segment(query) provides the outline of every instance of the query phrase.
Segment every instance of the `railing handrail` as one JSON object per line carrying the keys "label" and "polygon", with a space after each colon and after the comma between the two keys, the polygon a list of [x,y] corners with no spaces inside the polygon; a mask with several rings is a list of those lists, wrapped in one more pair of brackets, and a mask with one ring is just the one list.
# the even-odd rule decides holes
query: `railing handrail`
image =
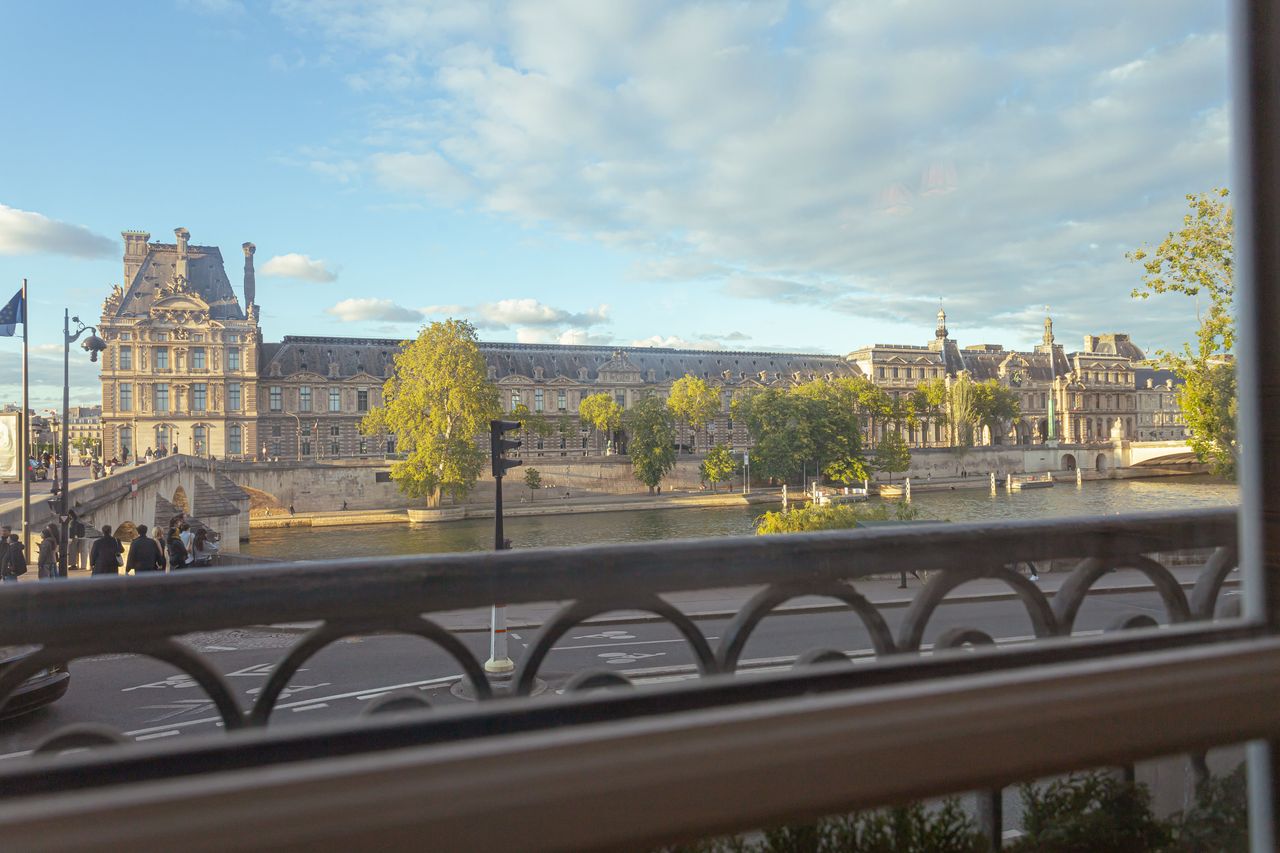
{"label": "railing handrail", "polygon": [[848,581],[888,571],[931,571],[953,566],[958,558],[992,565],[1060,558],[1109,558],[1234,544],[1236,533],[1236,509],[1219,509],[1068,519],[951,524],[943,523],[760,537],[737,537],[395,557],[359,557],[152,577],[108,577],[89,582],[24,584],[0,590],[0,645],[67,642],[80,635],[89,638],[175,635],[244,625],[328,619],[355,622],[384,620],[393,615],[483,607],[498,601],[513,604],[583,598],[618,602],[618,609],[634,609],[637,594],[795,582]]}

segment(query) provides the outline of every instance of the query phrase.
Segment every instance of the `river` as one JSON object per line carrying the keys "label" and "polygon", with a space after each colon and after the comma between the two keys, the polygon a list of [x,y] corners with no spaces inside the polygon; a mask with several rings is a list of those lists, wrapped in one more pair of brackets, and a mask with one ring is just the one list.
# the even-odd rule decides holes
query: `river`
{"label": "river", "polygon": [[[915,504],[922,518],[955,521],[1040,518],[1058,516],[1110,515],[1122,513],[1222,506],[1238,504],[1237,486],[1206,476],[1087,482],[1081,487],[1068,484],[1010,494],[1002,490],[994,496],[981,489],[915,493]],[[630,511],[506,519],[505,532],[516,548],[750,534],[756,517],[770,507],[744,507]],[[311,559],[360,555],[389,555],[484,550],[492,548],[493,524],[491,518],[415,526],[391,524],[318,528],[254,529],[251,542],[242,544],[243,553],[278,559]]]}

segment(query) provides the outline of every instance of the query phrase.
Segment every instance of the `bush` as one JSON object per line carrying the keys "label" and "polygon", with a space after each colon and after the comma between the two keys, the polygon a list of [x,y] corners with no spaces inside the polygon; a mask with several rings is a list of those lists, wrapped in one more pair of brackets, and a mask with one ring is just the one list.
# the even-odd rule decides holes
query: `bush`
{"label": "bush", "polygon": [[1024,785],[1020,787],[1023,810],[1023,837],[1006,848],[1011,851],[1037,851],[1041,853],[1093,853],[1162,850],[1173,840],[1170,828],[1155,817],[1150,808],[1150,796],[1145,786],[1126,781],[1101,771],[1071,776],[1044,786]]}
{"label": "bush", "polygon": [[1245,766],[1242,762],[1236,769],[1226,776],[1206,780],[1197,791],[1196,803],[1184,813],[1175,815],[1171,822],[1175,840],[1169,849],[1183,853],[1225,853],[1248,850],[1247,784],[1245,774]]}
{"label": "bush", "polygon": [[917,519],[920,513],[911,503],[899,503],[811,505],[792,510],[767,512],[756,520],[755,527],[757,535],[806,532],[837,529],[850,529],[858,527],[861,521],[905,521]]}

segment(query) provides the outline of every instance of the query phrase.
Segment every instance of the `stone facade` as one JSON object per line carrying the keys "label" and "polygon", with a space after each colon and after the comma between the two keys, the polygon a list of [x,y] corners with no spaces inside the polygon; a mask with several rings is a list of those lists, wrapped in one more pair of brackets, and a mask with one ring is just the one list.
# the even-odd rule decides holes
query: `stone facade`
{"label": "stone facade", "polygon": [[1138,406],[1138,439],[1144,441],[1181,440],[1186,438],[1188,433],[1184,417],[1177,401],[1177,393],[1183,382],[1174,372],[1162,369],[1138,368],[1135,372]]}
{"label": "stone facade", "polygon": [[[219,248],[189,244],[189,231],[178,227],[174,244],[152,243],[147,232],[124,231],[124,286],[116,285],[104,303],[100,331],[110,346],[102,359],[102,440],[105,457],[131,457],[150,448],[223,458],[275,458],[319,461],[338,458],[379,457],[395,449],[391,439],[362,436],[357,427],[365,414],[382,403],[382,389],[402,340],[288,335],[278,343],[264,343],[258,321],[253,243],[244,243],[243,308],[228,279]],[[625,440],[625,435],[599,436],[578,422],[577,407],[586,396],[604,391],[626,408],[646,394],[666,395],[674,381],[689,373],[710,382],[721,394],[721,413],[699,436],[682,429],[680,445],[698,451],[717,441],[741,450],[750,443],[746,431],[729,415],[732,396],[755,389],[789,386],[816,379],[865,376],[899,398],[927,380],[994,380],[1017,392],[1024,417],[982,438],[987,444],[1039,444],[1052,435],[1067,443],[1109,442],[1118,420],[1121,437],[1137,438],[1148,425],[1158,432],[1167,422],[1169,400],[1156,396],[1156,409],[1140,409],[1135,369],[1144,356],[1124,334],[1086,336],[1083,349],[1068,354],[1054,339],[1052,320],[1046,317],[1042,342],[1030,351],[1011,351],[993,343],[961,348],[950,336],[945,313],[939,310],[934,340],[922,345],[878,344],[857,349],[846,357],[812,354],[549,345],[485,342],[479,345],[506,412],[521,406],[552,421],[550,436],[527,435],[521,456],[538,459],[598,455]],[[937,423],[907,428],[914,446],[945,446],[948,432]]]}

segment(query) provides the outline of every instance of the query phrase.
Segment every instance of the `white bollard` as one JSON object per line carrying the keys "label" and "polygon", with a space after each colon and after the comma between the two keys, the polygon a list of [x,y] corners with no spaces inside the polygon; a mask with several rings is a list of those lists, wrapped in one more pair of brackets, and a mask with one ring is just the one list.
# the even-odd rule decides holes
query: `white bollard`
{"label": "white bollard", "polygon": [[1078,467],[1076,469],[1076,483],[1078,487],[1082,487],[1083,480],[1082,473],[1082,469]]}
{"label": "white bollard", "polygon": [[904,498],[906,502],[911,502],[911,480],[908,476],[907,478],[905,478]]}
{"label": "white bollard", "polygon": [[493,605],[491,612],[491,655],[484,665],[485,672],[500,674],[511,673],[514,669],[514,664],[508,655],[506,618],[505,617],[505,605]]}
{"label": "white bollard", "polygon": [[991,494],[993,495],[997,494],[997,480],[995,472],[991,472],[989,476],[990,490]]}

